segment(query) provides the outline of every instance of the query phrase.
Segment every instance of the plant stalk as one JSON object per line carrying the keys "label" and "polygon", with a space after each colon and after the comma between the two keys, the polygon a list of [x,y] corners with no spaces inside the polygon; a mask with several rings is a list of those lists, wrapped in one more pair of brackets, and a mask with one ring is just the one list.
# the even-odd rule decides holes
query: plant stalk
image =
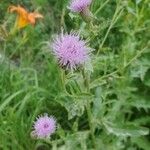
{"label": "plant stalk", "polygon": [[[91,108],[90,101],[88,101],[86,107],[88,119],[90,130],[92,141],[92,145],[93,143],[94,148],[96,148],[96,145],[95,140],[96,142],[94,134],[95,129],[92,118],[92,112]],[[90,79],[88,72],[87,75],[83,69],[82,75],[83,74],[84,81],[85,87],[87,93],[90,93],[89,83]]]}

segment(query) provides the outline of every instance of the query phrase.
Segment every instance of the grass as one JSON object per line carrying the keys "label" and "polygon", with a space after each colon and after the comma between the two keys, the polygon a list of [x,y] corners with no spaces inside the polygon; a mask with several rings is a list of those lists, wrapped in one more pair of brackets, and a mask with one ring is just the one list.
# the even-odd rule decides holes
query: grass
{"label": "grass", "polygon": [[[93,23],[85,22],[79,14],[72,13],[67,9],[68,1],[50,0],[15,0],[7,1],[5,0],[0,2],[0,100],[0,150],[7,150],[11,149],[16,150],[50,150],[93,150],[149,150],[149,131],[150,119],[149,115],[150,109],[149,95],[150,89],[150,74],[149,27],[150,23],[149,16],[149,4],[148,0],[133,0],[129,1],[113,0],[93,0],[91,10],[97,19]],[[94,49],[92,57],[91,65],[87,65],[84,71],[81,68],[74,72],[64,71],[57,63],[50,50],[46,43],[51,43],[54,36],[60,33],[62,29],[66,32],[73,30],[79,31],[83,39],[88,39],[90,47]],[[44,113],[56,116],[58,127],[56,133],[52,135],[50,140],[46,139],[41,140],[37,139],[32,139],[30,135],[33,124],[37,116]],[[35,27],[29,26],[17,31],[13,29],[16,15],[8,12],[8,8],[11,4],[15,5],[19,4],[31,11],[37,10],[44,15],[44,19],[37,22]]]}

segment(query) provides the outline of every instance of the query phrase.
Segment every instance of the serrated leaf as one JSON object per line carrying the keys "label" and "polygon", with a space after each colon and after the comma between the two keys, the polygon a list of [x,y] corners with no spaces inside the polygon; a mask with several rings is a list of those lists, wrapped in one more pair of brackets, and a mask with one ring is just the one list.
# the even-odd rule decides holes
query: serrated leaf
{"label": "serrated leaf", "polygon": [[65,145],[63,145],[63,148],[61,145],[61,149],[59,148],[61,150],[67,150],[65,149],[69,150],[73,150],[71,149],[76,150],[87,149],[86,146],[86,139],[88,138],[89,134],[89,132],[87,131],[81,131],[83,132],[78,132],[74,134],[70,135],[67,136],[65,140]]}
{"label": "serrated leaf", "polygon": [[150,67],[139,65],[138,67],[131,70],[131,73],[132,77],[136,78],[140,77],[138,78],[141,78],[142,82],[146,73],[149,68]]}
{"label": "serrated leaf", "polygon": [[145,115],[142,117],[138,118],[134,120],[134,124],[135,122],[138,126],[139,123],[139,125],[143,125],[150,124],[150,116],[145,116]]}
{"label": "serrated leaf", "polygon": [[113,124],[113,123],[107,121],[103,123],[105,124],[104,125],[106,129],[108,132],[108,133],[113,134],[117,136],[121,136],[126,137],[130,136],[131,137],[138,137],[144,135],[148,135],[149,133],[149,129],[144,127],[139,127],[132,125],[121,125],[121,126]]}
{"label": "serrated leaf", "polygon": [[137,99],[135,99],[129,102],[129,105],[133,106],[137,108],[142,108],[146,109],[150,108],[150,101],[143,98],[137,97]]}
{"label": "serrated leaf", "polygon": [[144,150],[149,150],[150,146],[150,145],[149,141],[145,138],[143,137],[139,137],[141,138],[132,138],[131,141],[137,145],[138,145],[138,147],[142,148]]}
{"label": "serrated leaf", "polygon": [[73,117],[77,116],[79,117],[83,115],[85,108],[85,107],[87,104],[87,100],[85,99],[75,99],[69,98],[71,99],[67,99],[63,101],[58,100],[60,101],[59,102],[64,108],[65,106],[66,111],[67,109],[68,114],[68,118],[69,120],[75,118]]}
{"label": "serrated leaf", "polygon": [[141,58],[140,60],[134,61],[136,62],[132,65],[133,67],[131,70],[131,76],[135,78],[139,78],[143,81],[145,77],[145,76],[148,71],[150,67],[150,62],[148,58]]}

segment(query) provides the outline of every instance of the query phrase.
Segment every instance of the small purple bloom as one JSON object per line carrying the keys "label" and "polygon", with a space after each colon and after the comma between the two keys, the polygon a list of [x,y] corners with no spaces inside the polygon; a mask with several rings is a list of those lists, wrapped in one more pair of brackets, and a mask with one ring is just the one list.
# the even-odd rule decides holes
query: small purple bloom
{"label": "small purple bloom", "polygon": [[84,11],[87,7],[89,7],[92,1],[93,0],[71,0],[71,2],[69,8],[72,12],[80,12]]}
{"label": "small purple bloom", "polygon": [[38,117],[34,124],[34,131],[32,132],[33,136],[37,137],[38,138],[49,138],[51,135],[52,134],[55,132],[56,128],[56,119],[55,121],[54,117],[50,116],[50,117],[46,114],[43,115]]}
{"label": "small purple bloom", "polygon": [[90,61],[90,56],[91,48],[89,48],[84,40],[80,39],[80,38],[79,34],[75,33],[71,32],[73,33],[67,34],[68,33],[64,34],[62,33],[61,35],[57,36],[55,40],[54,41],[53,46],[52,44],[53,53],[56,57],[58,60],[59,64],[67,69],[71,69],[72,70],[77,68],[75,67],[85,64],[86,61]]}

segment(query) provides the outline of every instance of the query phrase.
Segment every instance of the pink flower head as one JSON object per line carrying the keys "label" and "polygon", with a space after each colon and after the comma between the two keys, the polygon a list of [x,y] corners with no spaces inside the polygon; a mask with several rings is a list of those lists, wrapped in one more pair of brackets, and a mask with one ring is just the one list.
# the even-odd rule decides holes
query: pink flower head
{"label": "pink flower head", "polygon": [[72,0],[70,4],[69,9],[74,12],[81,12],[85,10],[89,5],[90,7],[90,5],[92,1],[93,0]]}
{"label": "pink flower head", "polygon": [[90,54],[91,48],[89,48],[84,40],[80,39],[79,34],[75,33],[71,32],[73,33],[67,34],[68,33],[64,34],[62,33],[61,35],[57,36],[55,40],[54,41],[53,46],[52,44],[53,53],[56,57],[58,60],[60,65],[64,67],[66,67],[66,69],[76,69],[76,67],[84,64],[85,62],[90,60]]}
{"label": "pink flower head", "polygon": [[39,116],[35,122],[34,125],[34,129],[33,133],[35,137],[40,138],[46,138],[50,137],[50,135],[54,133],[56,129],[56,119],[55,121],[54,117],[50,116],[50,117],[46,114],[42,115],[44,116]]}

